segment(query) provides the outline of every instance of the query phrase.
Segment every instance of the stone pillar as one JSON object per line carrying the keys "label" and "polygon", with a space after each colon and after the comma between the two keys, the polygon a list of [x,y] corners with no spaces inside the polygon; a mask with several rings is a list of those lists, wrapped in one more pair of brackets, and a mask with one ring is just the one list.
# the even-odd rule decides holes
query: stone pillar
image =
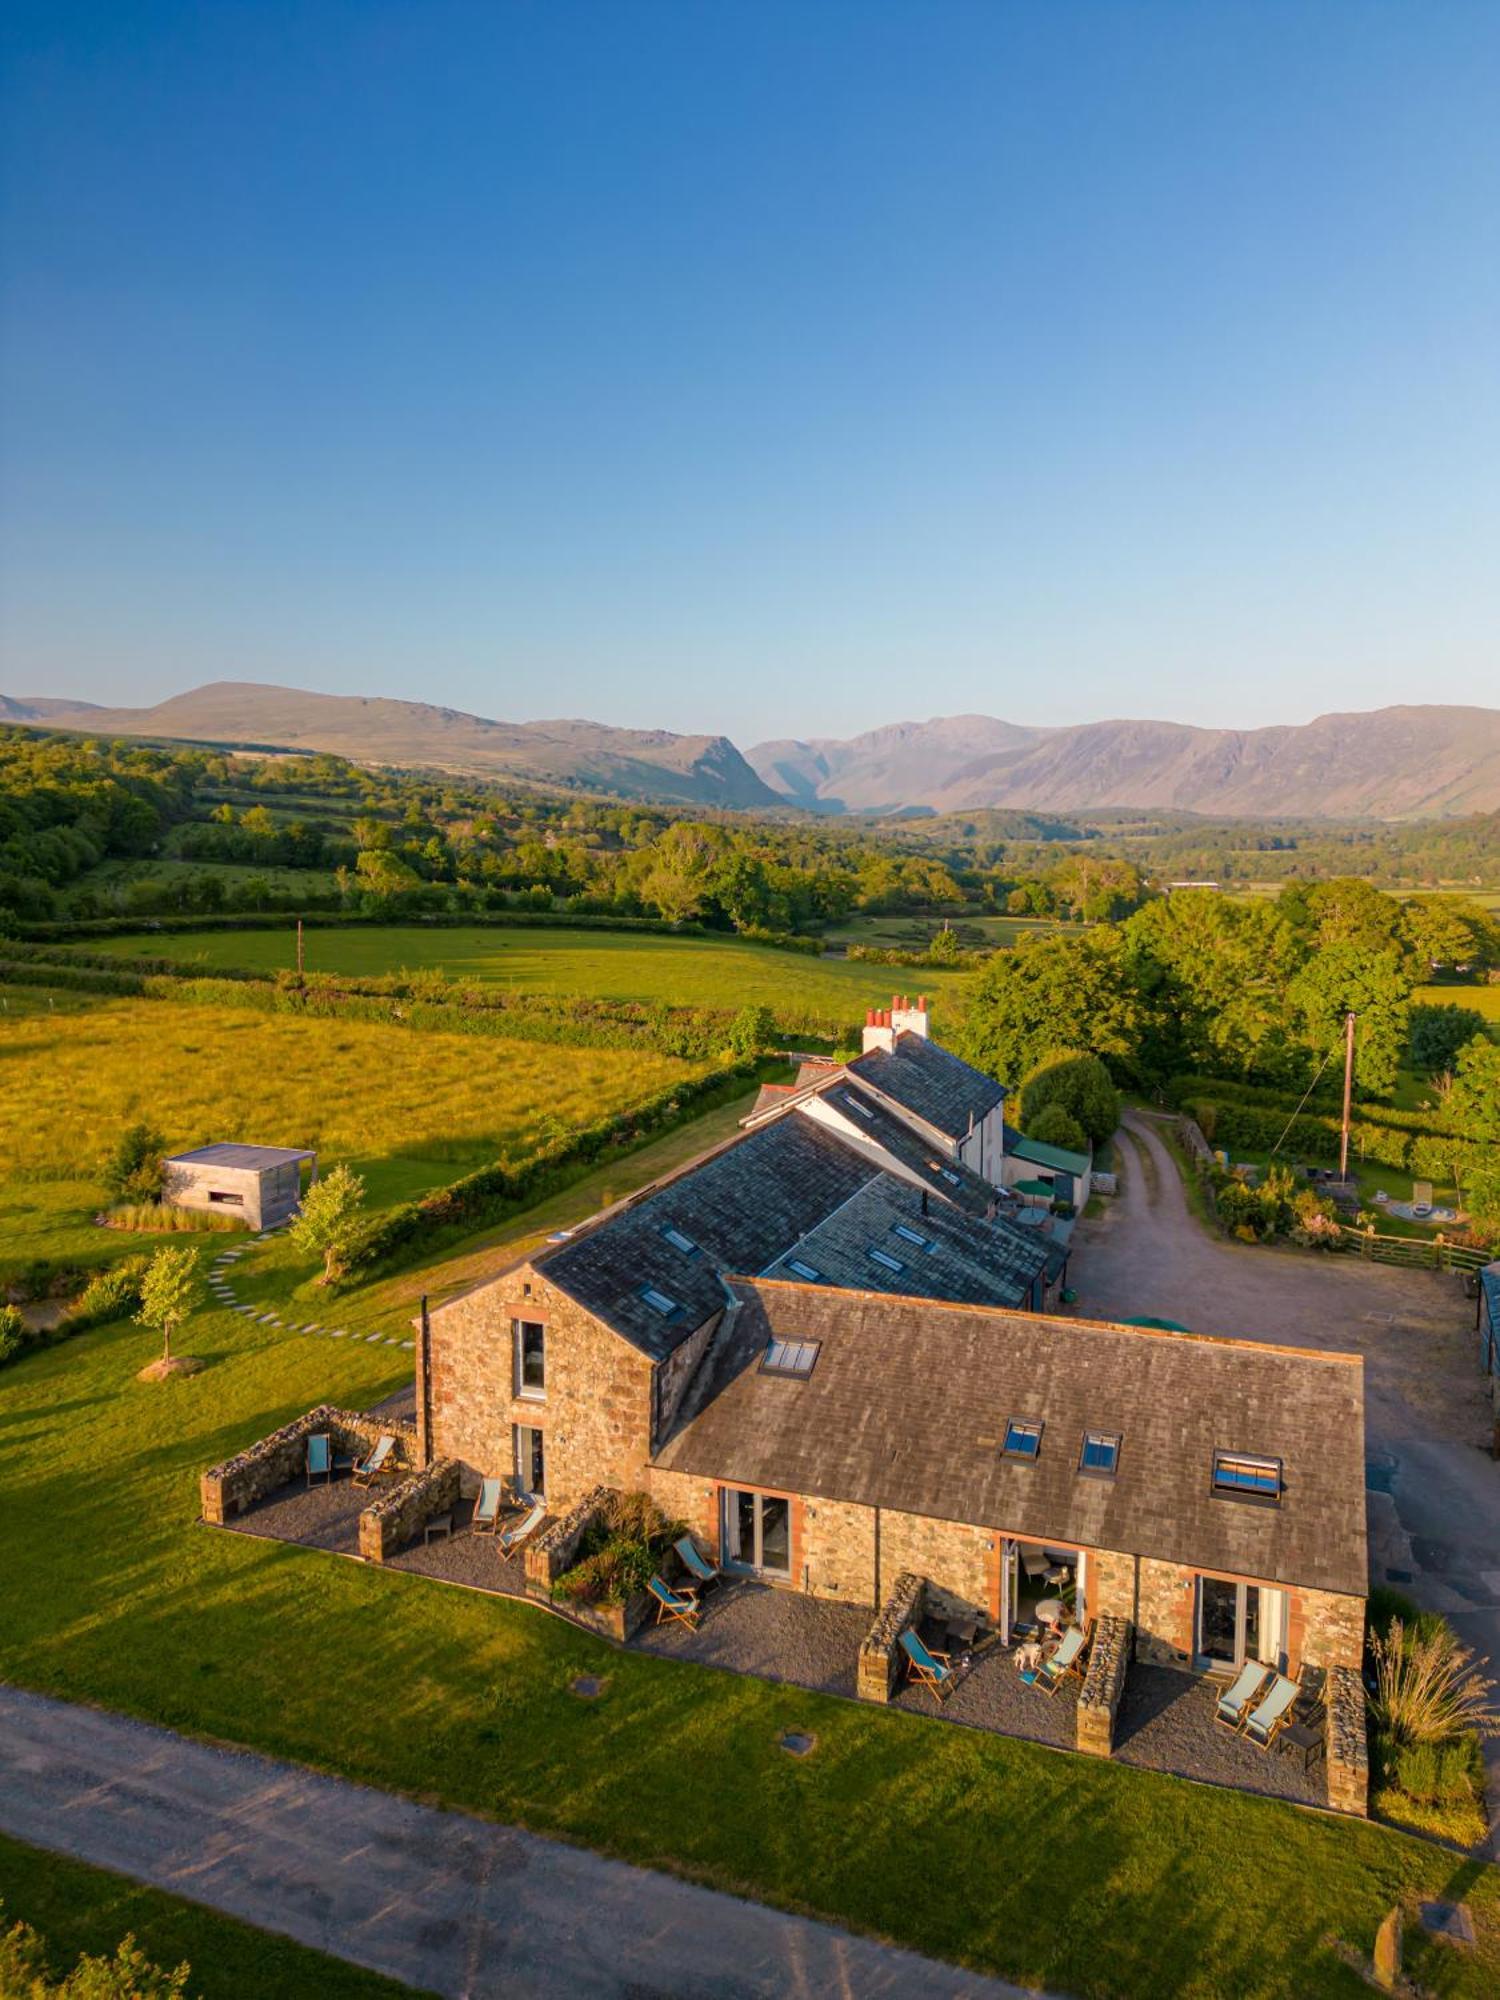
{"label": "stone pillar", "polygon": [[424,1467],[432,1463],[430,1333],[427,1295],[423,1294],[421,1301],[419,1320],[415,1329],[414,1356],[417,1451],[418,1464]]}
{"label": "stone pillar", "polygon": [[1334,1810],[1367,1817],[1369,1777],[1365,1695],[1358,1671],[1350,1666],[1334,1665],[1327,1669],[1325,1688],[1326,1774],[1329,1804]]}
{"label": "stone pillar", "polygon": [[901,1632],[919,1623],[926,1606],[927,1579],[909,1570],[899,1575],[894,1589],[860,1646],[857,1665],[857,1694],[860,1699],[888,1703],[899,1678]]}
{"label": "stone pillar", "polygon": [[1081,1751],[1106,1757],[1112,1755],[1114,1728],[1127,1677],[1133,1637],[1131,1621],[1116,1615],[1104,1615],[1097,1620],[1085,1677],[1076,1710],[1076,1747]]}

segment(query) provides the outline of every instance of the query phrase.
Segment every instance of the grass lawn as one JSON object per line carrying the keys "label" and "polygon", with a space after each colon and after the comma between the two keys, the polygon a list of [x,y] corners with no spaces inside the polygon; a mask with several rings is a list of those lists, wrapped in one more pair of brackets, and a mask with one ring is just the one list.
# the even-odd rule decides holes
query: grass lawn
{"label": "grass lawn", "polygon": [[[1395,1901],[1463,1895],[1481,1936],[1474,1952],[1414,1947],[1410,1970],[1438,1994],[1491,1994],[1500,1980],[1500,1873],[1401,1834],[906,1715],[610,1648],[537,1610],[196,1524],[196,1473],[324,1397],[361,1406],[398,1385],[403,1369],[387,1348],[282,1338],[228,1313],[195,1319],[177,1345],[210,1361],[204,1374],[153,1387],[132,1379],[156,1343],[127,1323],[30,1356],[0,1374],[0,1570],[7,1582],[0,1674],[22,1684],[474,1809],[724,1888],[840,1920],[919,1948],[1073,1995],[1356,1996],[1366,1991],[1330,1941],[1369,1951],[1378,1920]],[[793,1761],[776,1744],[788,1726],[817,1732],[816,1754]],[[604,1699],[580,1704],[567,1690],[579,1670],[608,1675]]]}
{"label": "grass lawn", "polygon": [[[882,916],[854,916],[823,933],[828,942],[925,952],[944,925],[942,918],[890,915]],[[982,950],[1011,946],[1024,936],[1080,931],[1084,926],[1055,919],[964,915],[949,920],[964,948]]]}
{"label": "grass lawn", "polygon": [[324,2000],[411,2000],[412,1988],[118,1875],[48,1853],[0,1836],[0,1928],[22,1920],[44,1937],[51,1976],[59,1979],[71,1970],[81,1954],[110,1958],[123,1937],[131,1933],[148,1959],[169,1972],[186,1960],[192,1968],[188,1988],[195,2000],[305,2000],[313,1994]]}
{"label": "grass lawn", "polygon": [[1415,1003],[1437,1005],[1455,1005],[1481,1013],[1490,1025],[1491,1033],[1500,1036],[1500,984],[1473,985],[1457,982],[1446,982],[1418,987],[1412,996]]}
{"label": "grass lawn", "polygon": [[[785,1025],[828,1017],[853,1025],[891,989],[891,969],[830,957],[814,958],[740,941],[556,928],[383,926],[309,929],[304,936],[306,969],[360,976],[436,966],[455,978],[495,981],[519,992],[558,993],[736,1009],[747,1004],[768,1004]],[[295,966],[295,929],[283,931],[248,930],[174,934],[168,930],[89,942],[89,951],[174,958],[205,969],[227,966],[266,970]],[[963,989],[965,974],[923,973],[923,988],[936,997]]]}
{"label": "grass lawn", "polygon": [[268,1144],[316,1146],[327,1160],[350,1159],[367,1177],[376,1206],[448,1180],[489,1158],[526,1152],[545,1139],[596,1120],[697,1074],[696,1066],[644,1050],[565,1048],[502,1038],[411,1031],[400,1027],[159,1001],[109,998],[57,1018],[35,1011],[11,1023],[0,1068],[0,1129],[8,1134],[8,1162],[19,1168],[88,1172],[132,1120],[149,1119],[164,1133],[170,1150],[228,1136]]}

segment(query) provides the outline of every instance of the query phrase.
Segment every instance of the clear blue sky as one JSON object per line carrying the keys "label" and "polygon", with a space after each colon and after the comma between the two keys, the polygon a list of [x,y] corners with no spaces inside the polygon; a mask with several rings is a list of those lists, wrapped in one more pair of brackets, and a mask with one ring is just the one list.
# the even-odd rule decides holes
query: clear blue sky
{"label": "clear blue sky", "polygon": [[528,0],[47,6],[11,3],[4,28],[3,689],[137,702],[226,676],[425,699],[517,719],[562,714],[736,735],[848,733],[903,717],[977,710],[1038,723],[1140,714],[1246,725],[1404,699],[1500,701],[1500,4],[963,4],[748,0]]}

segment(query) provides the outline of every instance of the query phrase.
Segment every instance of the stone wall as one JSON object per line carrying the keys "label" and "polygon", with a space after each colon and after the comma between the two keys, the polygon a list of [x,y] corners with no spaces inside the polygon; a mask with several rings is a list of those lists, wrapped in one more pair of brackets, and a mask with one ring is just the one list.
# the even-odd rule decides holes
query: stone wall
{"label": "stone wall", "polygon": [[1177,1564],[1142,1558],[1137,1572],[1135,1656],[1146,1662],[1192,1671],[1196,1598],[1196,1572]]}
{"label": "stone wall", "polygon": [[873,1508],[818,1498],[810,1498],[793,1504],[794,1523],[800,1507],[799,1564],[794,1562],[793,1581],[810,1595],[863,1606],[876,1604],[876,1516]]}
{"label": "stone wall", "polygon": [[551,1588],[559,1576],[573,1565],[579,1546],[591,1526],[602,1517],[612,1494],[608,1487],[601,1485],[592,1489],[567,1512],[543,1527],[526,1546],[523,1553],[527,1584],[550,1597]]}
{"label": "stone wall", "polygon": [[1095,1620],[1090,1654],[1076,1712],[1076,1742],[1078,1750],[1107,1757],[1112,1754],[1115,1723],[1127,1679],[1134,1630],[1127,1619],[1108,1613]]}
{"label": "stone wall", "polygon": [[216,1525],[305,1473],[307,1438],[318,1433],[330,1434],[337,1455],[364,1457],[383,1434],[395,1435],[398,1444],[390,1462],[395,1469],[415,1470],[418,1456],[415,1426],[321,1405],[199,1477],[202,1519]]}
{"label": "stone wall", "polygon": [[367,1560],[380,1563],[416,1538],[427,1520],[452,1508],[459,1498],[460,1470],[456,1460],[441,1459],[420,1470],[376,1498],[358,1517],[359,1554]]}
{"label": "stone wall", "polygon": [[[431,1450],[437,1455],[459,1459],[468,1491],[484,1476],[508,1476],[515,1470],[512,1425],[528,1425],[543,1432],[548,1506],[564,1512],[601,1483],[626,1491],[644,1487],[651,1446],[653,1367],[651,1361],[548,1282],[527,1263],[430,1315]],[[515,1396],[512,1321],[532,1319],[546,1325],[546,1394],[541,1400]]]}
{"label": "stone wall", "polygon": [[1365,1695],[1358,1667],[1341,1664],[1329,1667],[1324,1688],[1326,1743],[1326,1774],[1330,1807],[1343,1812],[1365,1816],[1368,1810],[1368,1754]]}
{"label": "stone wall", "polygon": [[919,1624],[926,1609],[926,1580],[918,1574],[906,1571],[898,1577],[894,1590],[860,1645],[857,1669],[857,1693],[860,1698],[884,1704],[890,1700],[899,1679],[901,1657],[899,1643],[902,1632]]}
{"label": "stone wall", "polygon": [[1362,1598],[1309,1590],[1294,1590],[1289,1593],[1288,1638],[1289,1669],[1294,1675],[1302,1665],[1330,1668],[1337,1666],[1359,1671],[1363,1660],[1365,1625],[1365,1604]]}
{"label": "stone wall", "polygon": [[[968,1614],[988,1619],[998,1614],[998,1604],[992,1604],[999,1536],[987,1529],[883,1509],[879,1516],[881,1582],[908,1570],[927,1578],[927,1604],[938,1616]],[[873,1588],[866,1602],[876,1602]]]}
{"label": "stone wall", "polygon": [[659,1448],[666,1438],[696,1369],[725,1319],[725,1313],[719,1313],[683,1341],[656,1369],[656,1418],[652,1449]]}

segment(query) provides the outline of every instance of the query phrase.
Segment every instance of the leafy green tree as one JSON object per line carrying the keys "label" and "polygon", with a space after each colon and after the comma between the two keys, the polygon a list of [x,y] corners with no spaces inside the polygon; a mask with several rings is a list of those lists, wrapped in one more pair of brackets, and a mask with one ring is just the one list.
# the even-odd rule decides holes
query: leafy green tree
{"label": "leafy green tree", "polygon": [[1062,1046],[1101,1057],[1115,1074],[1134,1078],[1144,1071],[1143,1050],[1155,1025],[1123,933],[1118,928],[1101,928],[1076,936],[1023,938],[1012,951],[993,954],[975,980],[959,1035],[960,1052],[979,1068],[1004,1081],[1027,1075],[1048,1053]]}
{"label": "leafy green tree", "polygon": [[1477,1036],[1484,1036],[1486,1029],[1484,1017],[1476,1010],[1453,1004],[1416,1004],[1409,1011],[1409,1050],[1413,1066],[1425,1074],[1433,1074],[1450,1069],[1460,1049]]}
{"label": "leafy green tree", "polygon": [[1027,1136],[1039,1143],[1058,1147],[1087,1156],[1090,1149],[1089,1138],[1079,1121],[1059,1103],[1054,1101],[1043,1105],[1029,1125]]}
{"label": "leafy green tree", "polygon": [[162,1247],[155,1254],[142,1279],[140,1308],[135,1316],[136,1323],[161,1331],[163,1338],[163,1360],[171,1360],[172,1333],[196,1310],[202,1294],[198,1265],[199,1251],[194,1247]]}
{"label": "leafy green tree", "polygon": [[365,1192],[364,1180],[343,1162],[311,1185],[302,1201],[300,1212],[288,1231],[289,1240],[301,1251],[322,1255],[325,1267],[319,1283],[333,1283],[345,1270],[347,1257],[361,1223]]}
{"label": "leafy green tree", "polygon": [[1462,965],[1474,970],[1493,964],[1500,955],[1500,929],[1484,908],[1463,898],[1442,896],[1410,899],[1404,907],[1405,928],[1410,949],[1423,970],[1452,969]]}
{"label": "leafy green tree", "polygon": [[[1096,1056],[1069,1050],[1054,1050],[1022,1082],[1019,1100],[1019,1115],[1022,1128],[1031,1137],[1045,1138],[1037,1129],[1038,1119],[1054,1107],[1065,1114],[1078,1132],[1083,1144],[1074,1150],[1087,1150],[1088,1143],[1101,1144],[1114,1132],[1120,1118],[1120,1099],[1106,1064]],[[1046,1140],[1045,1143],[1070,1144],[1065,1140]]]}
{"label": "leafy green tree", "polygon": [[748,1005],[737,1013],[729,1027],[727,1045],[734,1055],[740,1058],[752,1058],[774,1046],[776,1039],[776,1023],[771,1009],[764,1005]]}
{"label": "leafy green tree", "polygon": [[1449,1097],[1449,1114],[1459,1141],[1464,1194],[1472,1217],[1486,1231],[1500,1230],[1500,1046],[1485,1036],[1471,1041],[1458,1053],[1453,1088]]}
{"label": "leafy green tree", "polygon": [[102,1178],[113,1199],[117,1201],[148,1202],[160,1199],[164,1182],[163,1154],[165,1145],[164,1136],[145,1122],[137,1122],[123,1132],[105,1163]]}
{"label": "leafy green tree", "polygon": [[1372,951],[1359,942],[1324,944],[1313,951],[1287,991],[1289,999],[1300,1016],[1302,1037],[1318,1059],[1333,1059],[1342,1045],[1346,1012],[1356,1013],[1355,1075],[1362,1095],[1384,1096],[1393,1089],[1408,1041],[1408,1017],[1412,982],[1401,952],[1390,946]]}
{"label": "leafy green tree", "polygon": [[1286,988],[1306,954],[1287,918],[1265,902],[1237,902],[1211,891],[1181,891],[1146,905],[1126,925],[1128,937],[1157,976],[1157,994],[1180,1050],[1180,1066],[1205,1073],[1282,1083],[1303,1066],[1303,1058],[1291,1049],[1292,1023]]}

